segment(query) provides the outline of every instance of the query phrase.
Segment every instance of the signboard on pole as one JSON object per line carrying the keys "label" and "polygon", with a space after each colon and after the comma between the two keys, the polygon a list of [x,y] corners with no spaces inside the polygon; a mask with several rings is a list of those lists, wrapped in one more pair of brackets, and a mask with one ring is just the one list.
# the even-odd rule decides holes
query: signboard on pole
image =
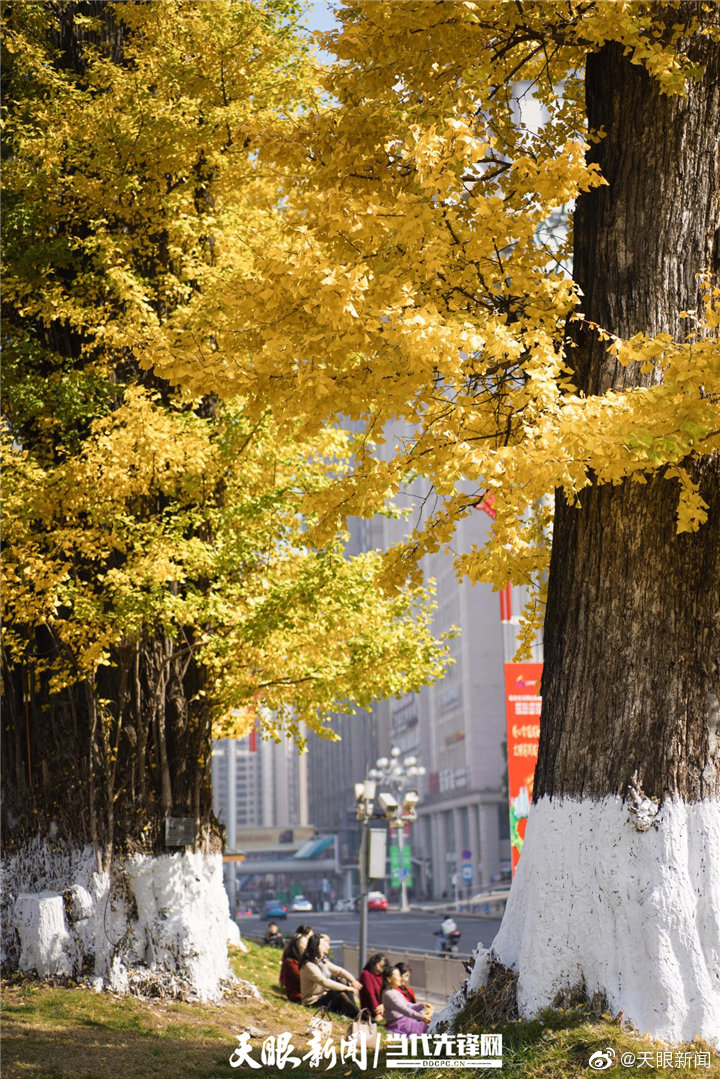
{"label": "signboard on pole", "polygon": [[380,879],[385,877],[386,861],[386,845],[387,833],[385,829],[380,829],[370,828],[369,833],[368,866],[368,879]]}
{"label": "signboard on pole", "polygon": [[390,885],[394,888],[399,888],[404,880],[406,886],[411,887],[413,883],[411,853],[411,848],[408,840],[405,838],[402,850],[402,864],[400,864],[400,857],[398,845],[393,844],[390,849],[390,870],[391,876]]}
{"label": "signboard on pole", "polygon": [[522,849],[533,790],[535,768],[537,764],[541,705],[540,689],[543,663],[505,663],[509,803],[512,870],[514,875]]}
{"label": "signboard on pole", "polygon": [[462,878],[464,882],[468,883],[472,882],[473,878],[473,866],[470,864],[463,864],[462,869]]}

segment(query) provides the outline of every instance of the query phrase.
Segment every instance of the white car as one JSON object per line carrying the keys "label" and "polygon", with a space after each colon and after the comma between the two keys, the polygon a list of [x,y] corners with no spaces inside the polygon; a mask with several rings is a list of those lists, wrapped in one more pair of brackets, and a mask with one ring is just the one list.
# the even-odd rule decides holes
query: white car
{"label": "white car", "polygon": [[311,902],[302,895],[298,895],[292,900],[291,907],[291,912],[312,912],[313,908]]}
{"label": "white car", "polygon": [[334,908],[335,912],[353,912],[356,908],[356,900],[353,898],[341,898],[336,901]]}

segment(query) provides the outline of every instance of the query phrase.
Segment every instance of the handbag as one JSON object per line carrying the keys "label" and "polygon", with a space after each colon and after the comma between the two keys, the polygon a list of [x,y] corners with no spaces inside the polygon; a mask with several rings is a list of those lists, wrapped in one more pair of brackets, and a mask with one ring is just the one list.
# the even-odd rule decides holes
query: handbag
{"label": "handbag", "polygon": [[367,1009],[363,1009],[356,1018],[349,1025],[346,1032],[346,1039],[355,1038],[356,1044],[360,1044],[363,1037],[365,1038],[366,1049],[375,1049],[378,1037],[378,1028],[370,1013]]}
{"label": "handbag", "polygon": [[311,1018],[307,1032],[310,1037],[318,1036],[322,1038],[326,1038],[332,1034],[332,1021],[329,1015],[327,1008],[323,1007],[316,1010]]}

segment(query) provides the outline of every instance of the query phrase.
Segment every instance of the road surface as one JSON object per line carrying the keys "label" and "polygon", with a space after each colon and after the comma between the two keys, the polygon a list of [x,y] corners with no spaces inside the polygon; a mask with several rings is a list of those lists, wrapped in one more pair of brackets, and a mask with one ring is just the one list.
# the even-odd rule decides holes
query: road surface
{"label": "road surface", "polygon": [[[442,914],[414,911],[406,914],[390,910],[386,912],[368,912],[368,949],[381,950],[388,947],[415,951],[434,952],[436,943],[435,930],[439,928]],[[359,938],[359,917],[358,913],[333,912],[289,913],[286,920],[278,922],[281,932],[287,938],[299,924],[307,924],[317,931],[326,933],[334,940],[357,943]],[[498,919],[452,914],[462,934],[459,944],[459,953],[470,954],[479,940],[487,947],[492,942],[501,923]],[[259,916],[241,916],[237,920],[241,933],[251,938],[262,938],[268,922]]]}

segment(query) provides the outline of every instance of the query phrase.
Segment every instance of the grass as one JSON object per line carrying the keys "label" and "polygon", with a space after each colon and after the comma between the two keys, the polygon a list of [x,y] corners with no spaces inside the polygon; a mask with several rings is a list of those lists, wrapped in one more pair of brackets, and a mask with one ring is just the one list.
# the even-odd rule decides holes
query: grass
{"label": "grass", "polygon": [[[230,1068],[229,1059],[238,1042],[236,1036],[247,1030],[251,1035],[254,1057],[259,1060],[262,1041],[267,1035],[289,1031],[300,1057],[307,1050],[306,1033],[310,1016],[306,1009],[288,1002],[277,981],[280,952],[248,942],[248,954],[232,949],[232,965],[238,976],[253,982],[263,995],[261,1001],[230,994],[222,1004],[202,1004],[122,998],[73,985],[49,985],[27,976],[17,976],[3,982],[2,1021],[2,1079],[210,1079],[251,1074],[251,1068]],[[297,1079],[309,1079],[323,1073],[304,1065],[290,1070]],[[333,1038],[337,1044],[345,1031],[347,1020],[337,1019],[333,1023]]]}
{"label": "grass", "polygon": [[[550,1009],[532,1021],[515,1021],[496,1024],[492,1029],[503,1036],[503,1066],[501,1074],[505,1079],[577,1079],[598,1073],[616,1079],[620,1076],[657,1076],[698,1079],[702,1076],[720,1079],[720,1058],[706,1042],[680,1046],[670,1046],[626,1029],[623,1024],[606,1013],[600,1016],[594,1015],[591,1006],[585,1004],[565,1009]],[[590,1056],[599,1052],[606,1053],[609,1048],[612,1052],[613,1065],[596,1073],[589,1065]],[[488,1027],[476,1027],[467,1011],[459,1020],[458,1029],[480,1032]],[[710,1067],[698,1066],[696,1054],[706,1054]],[[689,1053],[688,1063],[676,1067],[678,1054]],[[625,1054],[631,1054],[635,1059],[634,1065],[623,1065],[622,1061]],[[672,1067],[658,1055],[663,1053],[670,1054]]]}
{"label": "grass", "polygon": [[[250,943],[248,953],[232,952],[235,972],[258,986],[264,1000],[242,999],[236,993],[219,1005],[140,1000],[99,993],[77,986],[52,986],[24,976],[12,978],[3,984],[2,1079],[205,1079],[251,1075],[288,1074],[297,1079],[373,1075],[372,1069],[363,1072],[349,1061],[326,1072],[327,1060],[314,1069],[305,1064],[281,1071],[269,1063],[256,1070],[230,1067],[229,1059],[243,1030],[250,1034],[253,1056],[259,1062],[262,1040],[268,1035],[289,1031],[298,1057],[307,1051],[308,1011],[287,1001],[277,982],[279,952]],[[628,1032],[609,1016],[595,1016],[587,1005],[549,1012],[533,1022],[509,1022],[493,1028],[503,1034],[503,1071],[422,1068],[411,1072],[381,1069],[374,1076],[471,1079],[494,1074],[510,1079],[577,1079],[595,1074],[587,1063],[592,1053],[611,1047],[616,1053],[614,1066],[598,1074],[614,1077],[630,1075],[720,1079],[720,1058],[703,1045],[683,1047],[691,1053],[710,1052],[710,1067],[655,1067],[656,1053],[680,1051]],[[461,1028],[469,1033],[489,1033],[482,1015],[470,1004],[463,1014]],[[651,1054],[653,1066],[625,1068],[619,1063],[622,1053]],[[333,1038],[337,1048],[347,1022],[337,1018],[333,1024]]]}

